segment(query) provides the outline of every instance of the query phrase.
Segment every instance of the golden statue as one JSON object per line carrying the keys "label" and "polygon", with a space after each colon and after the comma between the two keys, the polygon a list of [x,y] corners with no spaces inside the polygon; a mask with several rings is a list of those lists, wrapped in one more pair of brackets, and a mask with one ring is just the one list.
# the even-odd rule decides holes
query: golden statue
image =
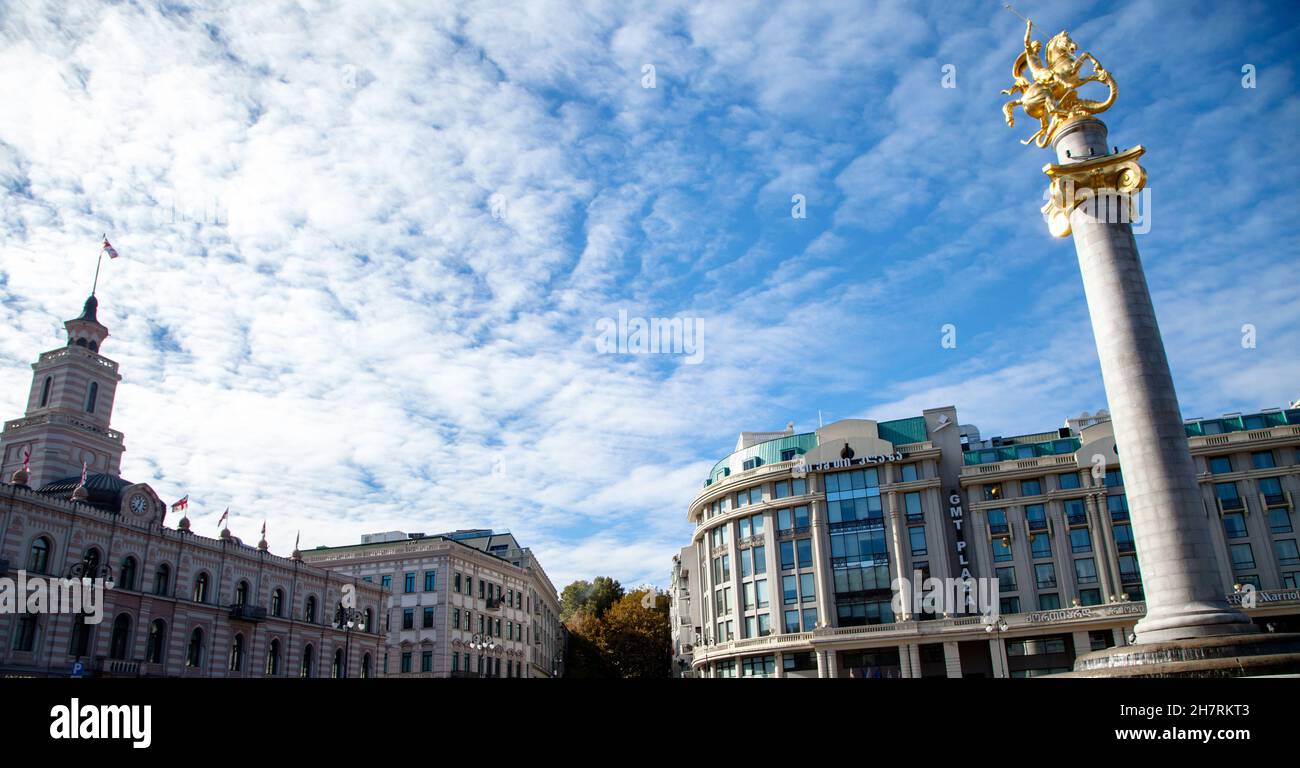
{"label": "golden statue", "polygon": [[[1013,86],[1001,92],[1007,95],[1022,94],[1002,107],[1007,125],[1014,126],[1013,108],[1020,106],[1028,116],[1040,120],[1040,129],[1021,144],[1033,142],[1040,148],[1048,146],[1061,126],[1068,122],[1105,111],[1115,102],[1117,87],[1112,77],[1090,53],[1084,52],[1076,56],[1077,45],[1064,30],[1049,40],[1046,47],[1046,64],[1040,57],[1043,47],[1041,43],[1032,39],[1033,22],[1026,19],[1024,49],[1013,65]],[[1101,101],[1080,98],[1076,90],[1090,82],[1102,83],[1110,89],[1108,97]],[[1080,71],[1085,63],[1092,63],[1093,74],[1083,78]],[[1027,68],[1029,77],[1024,76]]]}

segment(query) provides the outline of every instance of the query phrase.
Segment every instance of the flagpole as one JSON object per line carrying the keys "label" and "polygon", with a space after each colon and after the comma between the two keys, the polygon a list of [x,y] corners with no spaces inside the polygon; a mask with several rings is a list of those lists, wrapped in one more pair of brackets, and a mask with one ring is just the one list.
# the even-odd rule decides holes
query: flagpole
{"label": "flagpole", "polygon": [[92,287],[92,296],[94,296],[97,289],[97,283],[98,277],[102,263],[103,250],[101,247],[98,257],[94,280]]}

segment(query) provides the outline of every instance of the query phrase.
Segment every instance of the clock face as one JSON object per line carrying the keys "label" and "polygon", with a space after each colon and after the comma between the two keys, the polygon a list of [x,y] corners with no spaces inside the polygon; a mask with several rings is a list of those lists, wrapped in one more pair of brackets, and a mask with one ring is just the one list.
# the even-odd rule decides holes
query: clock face
{"label": "clock face", "polygon": [[130,507],[133,512],[138,515],[144,514],[147,506],[147,500],[145,496],[141,494],[136,494],[130,501]]}

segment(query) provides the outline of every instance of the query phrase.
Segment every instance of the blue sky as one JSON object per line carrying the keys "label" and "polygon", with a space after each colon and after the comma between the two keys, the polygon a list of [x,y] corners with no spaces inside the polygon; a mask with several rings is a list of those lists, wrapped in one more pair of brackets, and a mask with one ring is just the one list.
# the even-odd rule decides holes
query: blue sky
{"label": "blue sky", "polygon": [[[87,293],[102,231],[123,255],[103,268],[100,317],[113,331],[104,352],[124,366],[114,422],[128,440],[123,474],[173,498],[189,492],[196,530],[211,532],[229,504],[235,533],[251,541],[267,518],[273,552],[287,553],[299,528],[305,545],[350,543],[366,531],[507,527],[537,553],[556,584],[607,573],[628,583],[665,582],[671,554],[689,538],[685,507],[740,430],[815,429],[818,417],[900,418],[949,403],[988,435],[1038,431],[1105,402],[1072,244],[1049,237],[1040,216],[1048,152],[1018,144],[1033,128],[1004,126],[1000,110],[1024,26],[997,3],[480,3],[432,8],[426,3],[92,4],[9,2],[0,8],[0,340],[0,415],[21,415],[36,353],[53,347]],[[1300,23],[1292,3],[1024,2],[1043,39],[1065,27],[1117,77],[1121,95],[1106,119],[1114,145],[1145,145],[1152,230],[1138,237],[1186,416],[1278,406],[1300,395],[1300,303],[1296,299]],[[628,315],[702,319],[704,357],[598,354],[600,320]],[[940,347],[942,326],[957,327],[956,349]],[[791,218],[794,194],[806,199],[806,219]],[[1242,347],[1242,325],[1256,326],[1256,347]],[[955,68],[956,88],[941,87],[945,64]],[[1244,65],[1254,66],[1256,88],[1242,88]]]}

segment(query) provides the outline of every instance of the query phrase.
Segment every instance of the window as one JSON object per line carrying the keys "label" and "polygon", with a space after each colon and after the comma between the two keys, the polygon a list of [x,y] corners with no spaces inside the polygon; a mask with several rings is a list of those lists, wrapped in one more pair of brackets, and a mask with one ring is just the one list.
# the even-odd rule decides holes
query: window
{"label": "window", "polygon": [[433,671],[433,651],[423,651],[421,657],[421,672],[425,673],[429,673]]}
{"label": "window", "polygon": [[1107,487],[1117,487],[1123,485],[1122,470],[1118,469],[1106,470],[1104,485]]}
{"label": "window", "polygon": [[110,639],[109,658],[116,660],[124,660],[128,658],[128,648],[130,637],[131,617],[126,614],[121,614],[115,619]]}
{"label": "window", "polygon": [[761,656],[743,658],[741,664],[742,672],[742,677],[772,677],[775,673],[775,655]]}
{"label": "window", "polygon": [[32,543],[29,552],[27,567],[28,572],[39,574],[44,574],[48,573],[51,544],[48,538],[42,536],[36,538]]}
{"label": "window", "polygon": [[1125,524],[1114,525],[1114,535],[1116,543],[1116,548],[1118,552],[1135,552],[1135,545],[1131,525]]}
{"label": "window", "polygon": [[1031,553],[1033,558],[1044,558],[1052,556],[1050,539],[1048,534],[1035,534],[1031,536]]}
{"label": "window", "polygon": [[1230,539],[1239,538],[1246,538],[1248,533],[1243,513],[1237,512],[1224,514],[1223,519],[1223,525],[1225,532],[1225,536]]}
{"label": "window", "polygon": [[919,477],[916,464],[905,464],[900,466],[900,480],[904,482],[916,481]]}
{"label": "window", "polygon": [[988,501],[996,501],[1002,499],[1002,488],[1000,483],[995,484],[985,484],[983,487],[983,500]]}
{"label": "window", "polygon": [[276,617],[283,617],[284,592],[281,588],[277,588],[272,591],[270,610],[271,614]]}
{"label": "window", "polygon": [[813,608],[803,608],[802,613],[803,627],[805,631],[811,632],[817,628],[817,610],[814,606]]}
{"label": "window", "polygon": [[764,579],[754,581],[757,605],[760,609],[768,607],[769,603],[768,582]]}
{"label": "window", "polygon": [[1273,508],[1268,510],[1268,514],[1270,530],[1271,534],[1283,534],[1293,532],[1293,525],[1287,508]]}
{"label": "window", "polygon": [[793,461],[796,457],[797,453],[797,449],[793,448],[783,449],[780,455],[780,461],[784,462],[787,461]]}
{"label": "window", "polygon": [[802,602],[815,602],[816,598],[814,584],[814,574],[800,574],[800,589]]}
{"label": "window", "polygon": [[422,613],[422,628],[429,629],[434,628],[434,607],[424,607]]}
{"label": "window", "polygon": [[1069,499],[1064,501],[1063,505],[1067,520],[1068,525],[1087,525],[1087,519],[1084,501],[1080,499]]}
{"label": "window", "polygon": [[1256,564],[1250,544],[1236,544],[1230,546],[1230,552],[1233,569],[1235,571],[1253,570]]}
{"label": "window", "polygon": [[1020,496],[1035,496],[1042,494],[1040,479],[1031,479],[1029,480],[1022,480],[1020,484]]}
{"label": "window", "polygon": [[406,674],[410,673],[412,670],[412,652],[404,652],[401,654],[400,665],[400,669],[401,673]]}
{"label": "window", "polygon": [[1128,521],[1129,517],[1129,512],[1127,504],[1126,495],[1122,494],[1106,496],[1107,506],[1112,522]]}
{"label": "window", "polygon": [[1058,485],[1060,489],[1077,489],[1081,487],[1079,474],[1075,472],[1064,473],[1057,476],[1058,480]]}
{"label": "window", "polygon": [[145,658],[146,663],[159,664],[163,662],[166,644],[166,623],[161,619],[155,619],[150,625],[146,643]]}
{"label": "window", "polygon": [[798,564],[800,568],[812,567],[813,562],[811,540],[806,538],[797,540],[796,544],[798,555]]}
{"label": "window", "polygon": [[922,557],[927,555],[927,544],[925,534],[925,528],[922,526],[910,526],[908,530],[911,553],[913,557]]}
{"label": "window", "polygon": [[414,628],[414,608],[403,608],[402,629],[405,630],[409,630]]}
{"label": "window", "polygon": [[1057,610],[1060,608],[1059,594],[1051,593],[1053,594],[1040,594],[1038,599],[1040,611]]}
{"label": "window", "polygon": [[751,554],[753,562],[753,573],[757,575],[766,573],[766,547],[761,545],[755,547],[751,550]]}
{"label": "window", "polygon": [[1001,538],[995,538],[991,541],[991,545],[993,554],[993,560],[996,562],[1007,562],[1013,560],[1013,555],[1008,538],[1003,537]]}
{"label": "window", "polygon": [[1280,478],[1272,477],[1274,478],[1262,478],[1258,480],[1258,488],[1259,492],[1264,498],[1265,505],[1269,507],[1280,506],[1286,506],[1286,497],[1282,490],[1281,485]]}
{"label": "window", "polygon": [[250,593],[251,588],[249,584],[246,580],[241,580],[236,589],[234,604],[239,605],[248,605]]}
{"label": "window", "polygon": [[1253,469],[1268,469],[1277,467],[1275,461],[1272,451],[1258,451],[1251,454],[1252,463]]}
{"label": "window", "polygon": [[133,556],[127,556],[122,562],[118,581],[116,588],[134,591],[136,589],[137,561]]}
{"label": "window", "polygon": [[1273,542],[1278,561],[1281,566],[1289,566],[1300,565],[1300,552],[1297,548],[1297,539],[1286,539]]}
{"label": "window", "polygon": [[1092,548],[1091,538],[1089,528],[1075,528],[1070,530],[1069,535],[1072,552],[1076,554],[1091,552]]}
{"label": "window", "polygon": [[1213,474],[1218,474],[1228,473],[1232,471],[1230,456],[1220,456],[1210,457],[1208,460],[1209,471]]}
{"label": "window", "polygon": [[209,575],[205,572],[201,572],[197,577],[194,584],[192,602],[200,603],[204,603],[208,602],[209,590]]}
{"label": "window", "polygon": [[49,401],[52,385],[52,377],[47,376],[44,381],[42,388],[42,393],[40,399],[40,403],[39,407],[46,407]]}
{"label": "window", "polygon": [[806,671],[815,670],[817,667],[814,652],[810,652],[787,653],[783,654],[783,669],[786,671]]}
{"label": "window", "polygon": [[795,575],[782,576],[783,603],[788,605],[791,604],[796,604],[798,600],[797,581]]}
{"label": "window", "polygon": [[243,669],[245,649],[244,641],[244,637],[242,633],[237,633],[234,638],[231,647],[228,662],[228,670],[232,672],[239,672]]}
{"label": "window", "polygon": [[386,589],[391,589],[392,585],[392,577],[389,573],[381,576],[381,586]]}
{"label": "window", "polygon": [[795,610],[786,610],[783,614],[783,633],[797,633],[800,631],[799,616],[799,611]]}
{"label": "window", "polygon": [[1040,563],[1034,565],[1036,583],[1037,589],[1054,589],[1057,585],[1054,564],[1050,563]]}
{"label": "window", "polygon": [[990,532],[994,534],[1003,534],[1008,533],[1009,529],[1005,509],[987,509],[987,518]]}
{"label": "window", "polygon": [[424,591],[428,592],[431,591],[435,591],[436,583],[436,571],[424,571]]}
{"label": "window", "polygon": [[1047,524],[1045,506],[1041,504],[1034,504],[1025,507],[1025,514],[1028,527],[1030,531],[1042,531],[1047,530]]}
{"label": "window", "polygon": [[20,615],[14,637],[13,647],[15,651],[30,652],[34,650],[37,630],[38,618],[36,614],[25,613]]}
{"label": "window", "polygon": [[1229,510],[1242,509],[1243,506],[1235,482],[1215,483],[1215,493],[1223,510]]}
{"label": "window", "polygon": [[924,518],[921,501],[921,494],[917,492],[904,493],[904,505],[907,522],[922,522]]}
{"label": "window", "polygon": [[415,572],[404,573],[404,593],[411,593],[415,592]]}
{"label": "window", "polygon": [[187,647],[186,666],[190,668],[201,668],[203,661],[203,632],[201,628],[195,628],[191,633],[189,642]]}
{"label": "window", "polygon": [[92,414],[95,412],[98,390],[98,386],[97,382],[91,382],[89,387],[86,405],[86,412]]}
{"label": "window", "polygon": [[764,613],[758,615],[757,619],[758,629],[758,636],[761,637],[772,635],[771,618],[770,614]]}
{"label": "window", "polygon": [[1102,602],[1100,590],[1096,588],[1080,589],[1080,602],[1082,606],[1091,606],[1100,605]]}
{"label": "window", "polygon": [[1095,561],[1091,558],[1083,558],[1075,560],[1076,582],[1081,585],[1097,583],[1098,579]]}
{"label": "window", "polygon": [[304,620],[310,623],[316,623],[317,602],[315,596],[307,596],[304,607]]}
{"label": "window", "polygon": [[1005,597],[1000,599],[1000,614],[1013,614],[1020,613],[1021,610],[1019,597],[1013,596],[1011,597]]}
{"label": "window", "polygon": [[996,572],[999,583],[999,590],[1003,592],[1013,592],[1017,591],[1016,573],[1014,566],[996,568]]}

